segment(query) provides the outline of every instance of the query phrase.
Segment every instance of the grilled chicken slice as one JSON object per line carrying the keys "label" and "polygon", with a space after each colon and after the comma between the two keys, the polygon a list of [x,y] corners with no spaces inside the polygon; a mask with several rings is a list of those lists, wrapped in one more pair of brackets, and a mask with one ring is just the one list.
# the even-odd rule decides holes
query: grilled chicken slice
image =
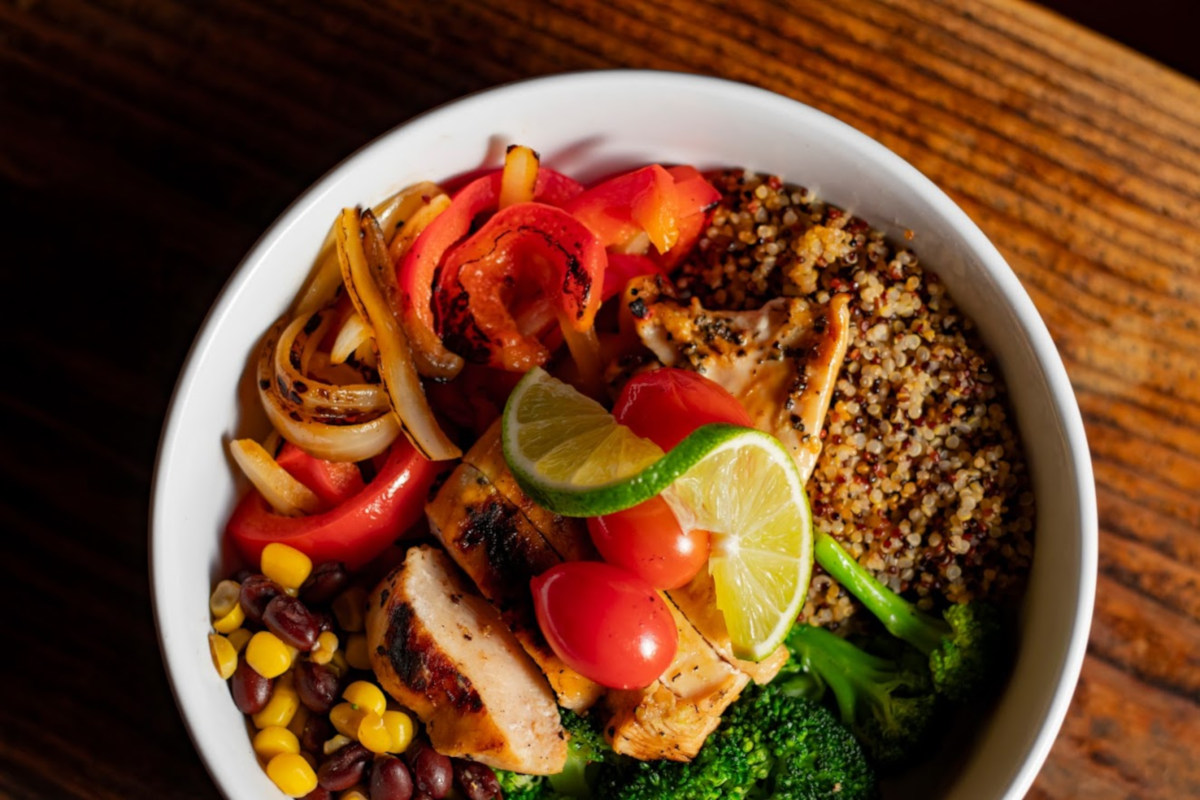
{"label": "grilled chicken slice", "polygon": [[373,669],[384,689],[423,720],[433,747],[445,755],[467,757],[496,768],[535,774],[553,774],[562,770],[567,756],[566,738],[554,698],[541,674],[488,602],[471,592],[447,555],[429,546],[410,547],[403,562],[377,586],[369,600],[367,620],[368,646]]}
{"label": "grilled chicken slice", "polygon": [[481,471],[503,496],[516,505],[564,561],[587,560],[599,560],[599,555],[592,544],[583,519],[563,517],[537,504],[521,490],[504,460],[501,436],[501,420],[498,419],[480,438],[464,456],[462,460]]}
{"label": "grilled chicken slice", "polygon": [[479,591],[500,613],[501,618],[523,648],[544,673],[561,706],[577,711],[586,710],[601,696],[603,688],[566,665],[550,648],[537,623],[529,587],[531,579],[563,560],[518,508],[499,492],[482,472],[466,462],[455,469],[426,510],[431,530],[457,564],[475,584]]}
{"label": "grilled chicken slice", "polygon": [[776,298],[754,311],[716,311],[703,309],[696,298],[685,306],[671,297],[669,284],[660,277],[647,276],[631,281],[626,287],[623,306],[631,316],[637,335],[663,365],[695,370],[723,386],[745,407],[756,427],[776,436],[794,456],[804,482],[810,477],[821,448],[820,432],[848,344],[850,317],[848,296],[836,294],[824,308],[799,298]]}
{"label": "grilled chicken slice", "polygon": [[668,591],[668,596],[712,648],[729,664],[748,675],[758,684],[768,683],[776,676],[789,658],[788,650],[782,645],[761,661],[753,662],[736,658],[733,654],[733,647],[723,615],[716,605],[715,585],[707,570],[702,570],[684,587]]}
{"label": "grilled chicken slice", "polygon": [[674,618],[679,637],[676,657],[658,680],[645,689],[611,691],[604,700],[611,716],[605,727],[614,751],[644,760],[690,760],[719,723],[724,710],[734,701],[749,682],[748,674],[735,668],[716,653],[677,608],[668,599],[667,604]]}

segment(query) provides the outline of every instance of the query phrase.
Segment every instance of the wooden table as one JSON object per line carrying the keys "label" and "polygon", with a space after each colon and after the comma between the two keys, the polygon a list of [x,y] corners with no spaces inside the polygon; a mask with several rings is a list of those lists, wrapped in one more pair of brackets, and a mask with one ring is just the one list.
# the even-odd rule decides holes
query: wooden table
{"label": "wooden table", "polygon": [[630,67],[709,72],[771,88],[833,114],[887,144],[950,193],[1004,252],[1051,328],[1077,391],[1094,454],[1101,518],[1101,573],[1089,653],[1068,719],[1030,797],[1110,799],[1200,797],[1200,377],[1195,353],[1200,346],[1200,85],[1038,8],[1011,0],[863,0],[856,3],[582,0],[411,3],[297,0],[178,2],[22,0],[0,3],[0,199],[5,211],[2,430],[4,679],[0,684],[0,795],[15,797],[216,797],[178,716],[159,659],[148,598],[145,521],[155,447],[173,380],[204,313],[242,255],[290,199],[357,146],[426,108],[500,82],[566,70]]}

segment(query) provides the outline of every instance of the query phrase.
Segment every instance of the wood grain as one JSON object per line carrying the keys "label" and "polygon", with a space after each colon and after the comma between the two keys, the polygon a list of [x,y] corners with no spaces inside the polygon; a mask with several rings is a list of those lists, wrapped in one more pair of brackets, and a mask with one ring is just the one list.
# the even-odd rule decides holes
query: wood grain
{"label": "wood grain", "polygon": [[243,253],[293,196],[356,147],[421,110],[500,82],[569,70],[627,67],[705,72],[764,86],[835,115],[894,149],[951,194],[999,247],[1026,286],[1060,348],[1083,412],[1094,458],[1101,525],[1100,587],[1088,658],[1066,724],[1030,796],[1037,799],[1200,797],[1200,314],[1200,85],[1040,8],[1013,0],[864,0],[854,3],[747,0],[445,0],[440,3],[290,0],[184,2],[120,0],[6,0],[0,3],[0,181],[9,312],[0,317],[6,353],[0,474],[4,481],[6,678],[0,697],[0,797],[216,797],[170,698],[149,611],[145,525],[154,449],[173,380],[205,311]]}

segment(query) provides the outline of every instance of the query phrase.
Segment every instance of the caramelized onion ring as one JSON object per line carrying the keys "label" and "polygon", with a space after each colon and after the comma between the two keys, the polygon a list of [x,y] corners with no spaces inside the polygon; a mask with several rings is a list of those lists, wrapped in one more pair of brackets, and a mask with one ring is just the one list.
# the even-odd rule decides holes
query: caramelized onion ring
{"label": "caramelized onion ring", "polygon": [[334,461],[359,461],[371,458],[387,449],[400,433],[400,424],[394,414],[388,411],[362,421],[319,416],[302,412],[282,396],[273,369],[273,356],[281,326],[277,325],[268,335],[259,360],[257,382],[260,399],[269,421],[284,438],[316,457]]}
{"label": "caramelized onion ring", "polygon": [[[316,260],[317,265],[307,283],[300,293],[295,313],[299,316],[310,314],[332,302],[342,282],[342,277],[336,250],[335,224],[322,245]],[[424,181],[405,188],[373,207],[373,212],[385,232],[406,224],[412,216],[426,207],[431,199],[445,196],[441,188],[432,182]]]}
{"label": "caramelized onion ring", "polygon": [[349,208],[342,211],[337,230],[337,248],[344,284],[358,313],[373,331],[373,337],[379,356],[379,372],[403,431],[422,454],[434,461],[459,457],[462,451],[442,431],[429,406],[414,363],[407,337],[377,280],[396,279],[382,234],[373,214]]}
{"label": "caramelized onion ring", "polygon": [[330,364],[344,364],[362,345],[370,341],[371,332],[369,328],[355,311],[348,316],[339,330],[330,351]]}
{"label": "caramelized onion ring", "polygon": [[287,516],[296,516],[315,513],[320,509],[320,500],[315,493],[280,466],[265,448],[253,439],[238,439],[230,442],[230,451],[233,458],[263,497],[277,513]]}
{"label": "caramelized onion ring", "polygon": [[[417,369],[421,375],[446,380],[454,378],[463,368],[464,362],[461,357],[445,348],[432,332],[405,322],[412,321],[400,312],[403,304],[394,275],[390,279],[380,284],[388,289],[385,294],[393,310],[402,321]],[[390,241],[389,248],[390,268],[395,270],[421,232],[450,205],[450,198],[444,194],[433,198],[415,213]]]}
{"label": "caramelized onion ring", "polygon": [[390,409],[390,402],[384,389],[377,384],[363,383],[336,385],[318,379],[309,372],[308,365],[313,350],[328,326],[328,315],[318,312],[309,316],[298,316],[283,329],[274,348],[274,372],[280,395],[288,402],[302,411],[321,417],[361,417],[374,415]]}

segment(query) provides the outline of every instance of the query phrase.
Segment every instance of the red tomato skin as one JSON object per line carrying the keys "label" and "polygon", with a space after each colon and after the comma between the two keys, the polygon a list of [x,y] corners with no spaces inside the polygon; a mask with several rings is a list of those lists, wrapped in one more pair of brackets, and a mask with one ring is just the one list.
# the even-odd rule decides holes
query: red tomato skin
{"label": "red tomato skin", "polygon": [[662,368],[639,374],[626,383],[614,406],[613,413],[617,421],[633,430],[639,436],[650,439],[666,452],[670,450],[698,427],[705,424],[719,422],[754,427],[751,419],[740,403],[721,386],[697,373],[675,368]]}
{"label": "red tomato skin", "polygon": [[659,495],[636,506],[610,515],[587,518],[587,525],[593,542],[605,561],[624,568],[644,579],[655,588],[667,590],[684,586],[707,564],[710,548],[708,533],[702,530],[683,531],[666,501]]}
{"label": "red tomato skin", "polygon": [[531,580],[536,615],[542,631],[554,652],[569,666],[585,676],[609,688],[634,689],[647,687],[662,674],[674,659],[678,645],[678,632],[673,618],[662,597],[644,580],[621,568],[601,562],[575,561],[557,565]]}

